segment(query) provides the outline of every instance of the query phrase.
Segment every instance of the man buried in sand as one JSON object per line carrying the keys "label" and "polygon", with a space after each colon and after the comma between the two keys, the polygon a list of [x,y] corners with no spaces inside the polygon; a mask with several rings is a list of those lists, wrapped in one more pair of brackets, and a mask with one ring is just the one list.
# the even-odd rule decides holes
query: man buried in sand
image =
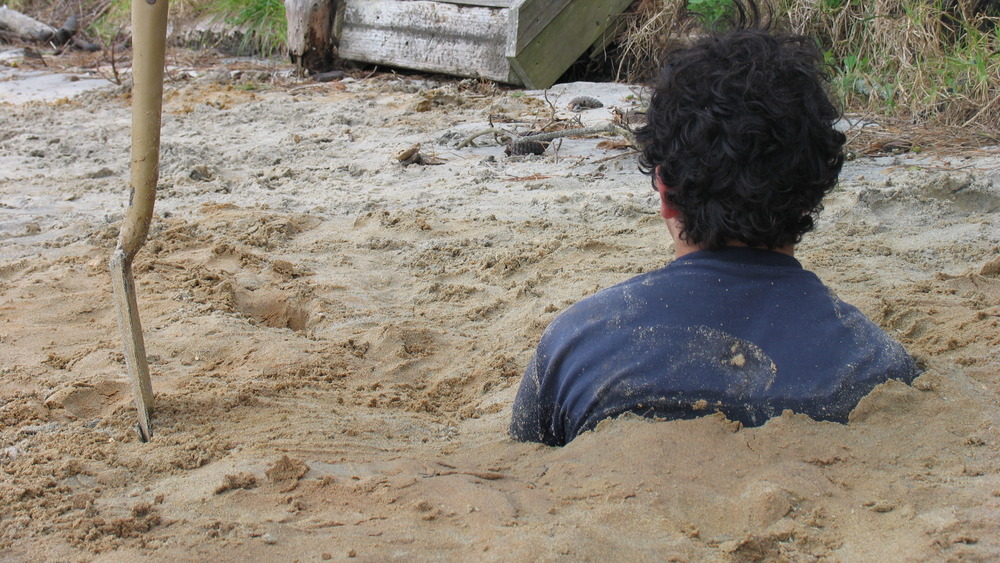
{"label": "man buried in sand", "polygon": [[911,382],[919,372],[906,350],[854,307],[841,301],[794,258],[794,247],[812,227],[824,196],[833,189],[843,163],[844,134],[833,128],[840,114],[829,98],[817,48],[811,38],[774,33],[760,27],[757,7],[737,2],[736,30],[705,37],[685,48],[668,53],[647,113],[648,123],[636,133],[643,150],[640,163],[660,195],[661,212],[674,243],[675,259],[668,265],[592,295],[563,312],[548,326],[528,367],[515,400],[510,432],[518,440],[562,446],[607,418],[629,413],[664,419],[694,418],[718,411],[746,426],[758,426],[787,409],[821,420],[844,423],[861,398],[889,378]]}

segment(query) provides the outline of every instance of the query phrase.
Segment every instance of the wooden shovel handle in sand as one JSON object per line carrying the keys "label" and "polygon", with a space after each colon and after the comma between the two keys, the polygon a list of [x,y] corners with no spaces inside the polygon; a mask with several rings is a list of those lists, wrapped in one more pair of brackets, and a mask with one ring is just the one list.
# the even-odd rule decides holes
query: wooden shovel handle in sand
{"label": "wooden shovel handle in sand", "polygon": [[116,309],[124,346],[126,364],[132,384],[139,420],[138,430],[142,441],[148,441],[152,436],[151,418],[153,403],[153,395],[136,297],[132,266],[135,255],[145,242],[149,230],[156,194],[159,156],[166,27],[167,23],[168,0],[132,0],[133,57],[133,106],[131,160],[131,188],[127,212],[110,265]]}

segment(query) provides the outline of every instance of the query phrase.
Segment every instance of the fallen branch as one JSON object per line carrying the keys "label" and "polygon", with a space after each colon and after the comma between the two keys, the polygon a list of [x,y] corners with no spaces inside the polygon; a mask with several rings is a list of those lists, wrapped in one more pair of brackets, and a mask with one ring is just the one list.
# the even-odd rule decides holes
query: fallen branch
{"label": "fallen branch", "polygon": [[457,145],[456,149],[462,149],[471,144],[477,138],[492,133],[505,138],[511,138],[514,136],[505,130],[493,127],[482,129],[475,132],[465,138]]}
{"label": "fallen branch", "polygon": [[474,132],[457,145],[458,150],[470,145],[477,138],[489,134],[494,134],[515,143],[544,142],[564,137],[591,135],[605,133],[611,133],[620,135],[626,138],[632,146],[637,146],[635,138],[631,131],[613,123],[607,123],[602,125],[579,128],[567,129],[524,136],[518,136],[499,128],[491,127]]}
{"label": "fallen branch", "polygon": [[0,7],[0,30],[5,30],[24,40],[36,42],[51,43],[56,46],[68,44],[79,29],[78,18],[74,14],[58,29],[37,20],[17,11],[4,7]]}

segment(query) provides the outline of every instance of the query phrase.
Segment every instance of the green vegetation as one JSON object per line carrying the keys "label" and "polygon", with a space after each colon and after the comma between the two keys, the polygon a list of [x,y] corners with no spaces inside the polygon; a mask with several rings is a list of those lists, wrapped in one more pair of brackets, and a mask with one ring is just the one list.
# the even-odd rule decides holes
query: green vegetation
{"label": "green vegetation", "polygon": [[267,57],[283,51],[285,44],[287,27],[283,0],[213,0],[209,6],[209,11],[218,16],[228,24],[244,32],[240,47],[241,51],[252,52]]}
{"label": "green vegetation", "polygon": [[106,8],[101,16],[90,24],[88,30],[100,40],[104,44],[109,45],[119,41],[124,29],[126,29],[131,17],[131,4],[130,0],[112,0],[106,4]]}
{"label": "green vegetation", "polygon": [[[945,124],[997,126],[1000,122],[1000,9],[995,2],[976,0],[772,0],[776,20],[787,30],[814,36],[823,50],[835,90],[848,110],[889,114]],[[627,21],[628,29],[622,37],[622,56],[618,66],[619,80],[646,81],[655,70],[657,57],[664,48],[681,41],[693,25],[710,26],[721,20],[731,3],[727,0],[645,0]],[[685,15],[695,10],[702,16],[693,22]]]}
{"label": "green vegetation", "polygon": [[992,3],[972,0],[824,0],[812,6],[801,0],[784,0],[780,13],[792,28],[815,36],[823,48],[827,62],[831,66],[836,90],[848,107],[961,125],[975,123],[996,125],[1000,120],[1000,21],[990,10]]}
{"label": "green vegetation", "polygon": [[687,5],[688,10],[699,15],[702,24],[708,26],[713,26],[720,22],[728,13],[732,4],[729,0],[688,0]]}

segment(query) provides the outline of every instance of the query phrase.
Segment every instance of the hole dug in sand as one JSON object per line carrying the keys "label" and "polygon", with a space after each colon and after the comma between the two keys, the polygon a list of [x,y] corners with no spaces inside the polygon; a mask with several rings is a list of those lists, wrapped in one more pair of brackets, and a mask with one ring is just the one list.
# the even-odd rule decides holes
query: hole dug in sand
{"label": "hole dug in sand", "polygon": [[45,399],[45,406],[51,409],[63,408],[71,415],[79,419],[90,419],[108,415],[121,404],[128,402],[130,398],[128,383],[123,381],[103,380],[92,384],[75,384],[60,388],[55,391]]}
{"label": "hole dug in sand", "polygon": [[263,288],[255,291],[232,287],[233,309],[266,326],[276,328],[287,328],[297,331],[305,331],[311,317],[308,303],[304,303],[297,298],[284,291]]}
{"label": "hole dug in sand", "polygon": [[434,343],[435,338],[433,332],[426,329],[412,327],[388,325],[375,328],[366,335],[367,348],[365,355],[385,359],[391,358],[410,359],[427,356],[434,348]]}

